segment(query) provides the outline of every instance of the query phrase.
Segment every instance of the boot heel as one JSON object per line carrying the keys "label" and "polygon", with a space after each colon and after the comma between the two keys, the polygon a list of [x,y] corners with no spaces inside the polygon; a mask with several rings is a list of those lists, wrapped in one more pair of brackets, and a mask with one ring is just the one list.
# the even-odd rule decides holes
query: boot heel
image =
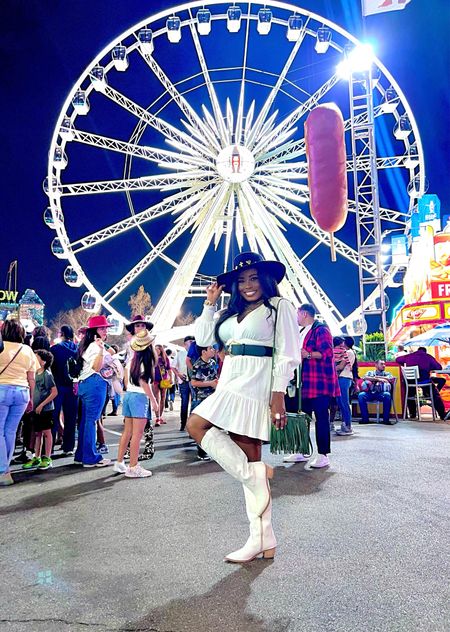
{"label": "boot heel", "polygon": [[274,559],[275,555],[275,548],[271,548],[264,551],[263,552],[263,559]]}

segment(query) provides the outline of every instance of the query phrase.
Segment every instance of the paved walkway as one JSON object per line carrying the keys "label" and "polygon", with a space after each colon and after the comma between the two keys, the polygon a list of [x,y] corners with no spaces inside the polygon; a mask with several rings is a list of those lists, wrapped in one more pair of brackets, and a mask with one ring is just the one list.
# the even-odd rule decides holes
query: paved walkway
{"label": "paved walkway", "polygon": [[[153,478],[132,480],[113,474],[112,469],[85,469],[72,465],[69,459],[56,459],[53,470],[15,474],[17,485],[0,490],[0,561],[0,630],[11,632],[79,632],[88,630],[103,632],[310,632],[327,631],[446,632],[450,629],[449,584],[449,501],[450,425],[441,423],[401,423],[393,427],[378,425],[356,427],[355,436],[334,439],[331,469],[314,471],[303,464],[283,466],[280,457],[264,456],[277,467],[273,484],[274,524],[280,544],[274,562],[255,561],[243,567],[225,564],[222,556],[242,545],[248,536],[241,488],[215,464],[195,461],[196,452],[185,433],[180,432],[176,413],[172,413],[168,425],[156,430],[157,453],[146,465],[153,470]],[[121,418],[109,418],[106,424],[110,445],[117,444]]]}

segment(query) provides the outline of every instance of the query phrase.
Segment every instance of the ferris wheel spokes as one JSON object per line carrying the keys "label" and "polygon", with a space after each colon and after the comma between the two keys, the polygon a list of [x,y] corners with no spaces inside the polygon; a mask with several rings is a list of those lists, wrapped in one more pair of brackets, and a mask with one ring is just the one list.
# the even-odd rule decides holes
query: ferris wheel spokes
{"label": "ferris wheel spokes", "polygon": [[137,157],[166,166],[174,164],[179,165],[182,159],[186,163],[190,164],[190,167],[195,166],[201,167],[210,165],[210,161],[203,158],[185,153],[178,153],[168,150],[122,141],[112,138],[79,130],[75,128],[70,128],[73,135],[73,141],[79,142],[85,144],[95,147],[122,153],[133,157]]}
{"label": "ferris wheel spokes", "polygon": [[124,109],[152,127],[162,134],[166,139],[181,142],[186,152],[196,155],[202,155],[207,158],[214,158],[214,153],[204,145],[198,142],[184,132],[167,123],[160,118],[152,114],[118,91],[108,85],[103,89],[103,94]]}
{"label": "ferris wheel spokes", "polygon": [[262,127],[280,89],[301,45],[306,34],[306,26],[308,22],[306,22],[299,37],[295,43],[290,54],[281,71],[268,97],[263,105],[246,141],[247,146],[252,150],[259,137]]}
{"label": "ferris wheel spokes", "polygon": [[178,267],[175,271],[165,289],[152,316],[156,330],[161,329],[166,329],[168,323],[173,323],[180,312],[184,301],[188,294],[197,271],[200,267],[214,235],[215,225],[227,206],[229,199],[233,192],[233,187],[224,182],[219,188],[214,200],[210,201],[207,209],[197,227],[191,242],[182,258]]}
{"label": "ferris wheel spokes", "polygon": [[203,211],[208,208],[211,199],[218,190],[220,190],[220,184],[206,192],[201,202],[191,208],[180,217],[179,220],[158,244],[146,255],[116,284],[103,296],[104,300],[112,301],[138,276],[157,258],[183,234],[188,229],[197,223],[199,219],[203,215]]}
{"label": "ferris wheel spokes", "polygon": [[129,230],[152,220],[157,219],[167,214],[178,214],[185,210],[204,196],[205,190],[208,186],[208,182],[202,185],[198,184],[195,186],[166,198],[163,202],[154,205],[130,217],[115,223],[105,228],[80,238],[68,245],[74,254],[92,246],[99,244],[112,237],[118,236]]}

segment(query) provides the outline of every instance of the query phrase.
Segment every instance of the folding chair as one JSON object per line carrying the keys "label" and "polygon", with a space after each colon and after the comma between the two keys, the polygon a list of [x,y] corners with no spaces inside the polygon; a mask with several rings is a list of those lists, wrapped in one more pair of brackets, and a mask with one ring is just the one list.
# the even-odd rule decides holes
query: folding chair
{"label": "folding chair", "polygon": [[[419,389],[422,389],[422,399],[429,400],[431,403],[433,422],[436,420],[436,413],[433,396],[432,383],[431,381],[423,382],[419,382],[419,367],[415,365],[413,366],[401,366],[402,373],[405,384],[405,396],[403,406],[403,417],[406,418],[407,406],[408,400],[415,400],[416,402],[417,417],[419,421],[422,421],[420,409],[420,402]],[[430,395],[426,396],[423,389],[428,387],[430,391]],[[409,395],[410,390],[414,390],[414,394]]]}

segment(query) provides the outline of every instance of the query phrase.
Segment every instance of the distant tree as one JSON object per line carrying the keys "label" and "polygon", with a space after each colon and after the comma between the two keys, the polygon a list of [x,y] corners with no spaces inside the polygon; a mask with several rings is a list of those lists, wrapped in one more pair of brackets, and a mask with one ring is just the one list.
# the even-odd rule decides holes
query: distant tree
{"label": "distant tree", "polygon": [[143,285],[141,285],[136,293],[131,295],[128,304],[130,307],[131,313],[131,317],[135,316],[139,314],[145,316],[151,315],[154,310],[152,303],[151,296],[145,289]]}
{"label": "distant tree", "polygon": [[180,313],[175,320],[173,326],[183,326],[188,325],[194,322],[196,318],[197,317],[192,314],[192,312],[190,312],[187,314]]}
{"label": "distant tree", "polygon": [[51,331],[51,335],[52,339],[58,336],[58,334],[62,325],[68,325],[72,327],[75,334],[79,328],[86,325],[89,317],[91,314],[86,312],[80,305],[79,307],[72,309],[59,311],[54,318],[50,322],[49,326]]}

